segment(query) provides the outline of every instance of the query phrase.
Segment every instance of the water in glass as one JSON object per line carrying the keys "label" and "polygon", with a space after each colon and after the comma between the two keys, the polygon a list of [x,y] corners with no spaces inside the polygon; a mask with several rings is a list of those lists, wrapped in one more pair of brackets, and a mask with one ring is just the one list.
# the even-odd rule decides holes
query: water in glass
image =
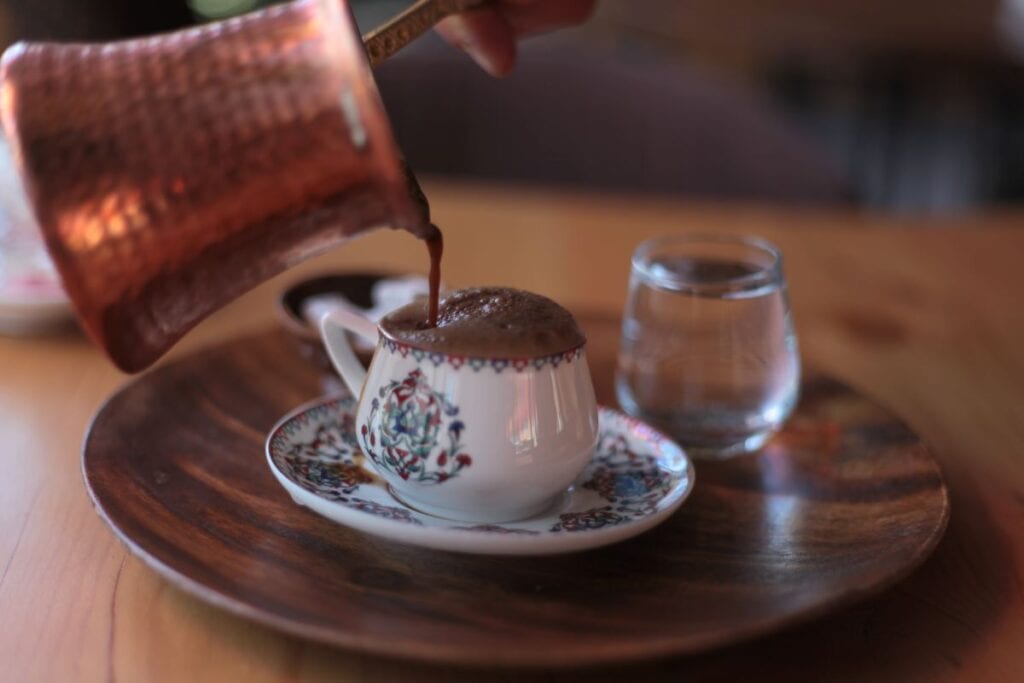
{"label": "water in glass", "polygon": [[800,364],[778,252],[764,242],[747,240],[732,247],[721,238],[711,241],[711,248],[695,248],[692,240],[681,238],[645,249],[643,245],[634,260],[629,303],[625,312],[617,380],[618,400],[627,411],[661,426],[698,457],[725,457],[758,449],[791,413],[798,395]]}

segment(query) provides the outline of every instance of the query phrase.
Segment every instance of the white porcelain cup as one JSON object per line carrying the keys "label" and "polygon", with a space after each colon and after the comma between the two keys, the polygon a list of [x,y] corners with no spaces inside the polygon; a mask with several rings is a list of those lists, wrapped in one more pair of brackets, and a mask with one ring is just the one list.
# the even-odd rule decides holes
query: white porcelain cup
{"label": "white porcelain cup", "polygon": [[[348,388],[358,400],[355,428],[357,443],[398,498],[423,512],[453,519],[484,523],[504,522],[527,518],[552,506],[590,461],[598,436],[597,408],[584,345],[550,356],[527,358],[466,357],[428,351],[393,340],[369,320],[351,310],[335,310],[321,318],[321,330],[329,356]],[[370,340],[377,345],[369,369],[364,369],[351,349],[346,331]]]}

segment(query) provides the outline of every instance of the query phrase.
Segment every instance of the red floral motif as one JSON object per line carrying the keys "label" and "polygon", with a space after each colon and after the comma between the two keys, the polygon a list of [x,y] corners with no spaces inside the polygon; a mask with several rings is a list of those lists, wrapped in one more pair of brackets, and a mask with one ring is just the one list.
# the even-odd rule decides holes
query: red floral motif
{"label": "red floral motif", "polygon": [[404,522],[417,525],[423,524],[418,519],[413,516],[410,510],[393,506],[385,505],[371,501],[358,498],[352,498],[348,503],[349,507],[382,518]]}
{"label": "red floral motif", "polygon": [[[320,406],[302,414],[282,427],[281,431],[273,436],[270,446],[271,456],[280,469],[308,489],[331,500],[343,500],[362,485],[373,481],[373,477],[355,462],[354,456],[358,449],[354,433],[354,417],[351,410],[343,411],[338,419],[334,419],[337,409],[337,404],[329,406]],[[310,437],[304,440],[295,439],[295,434],[300,428],[320,423]],[[348,408],[353,402],[341,402]],[[327,413],[329,407],[334,408],[335,412]],[[331,419],[324,419],[325,414],[331,415]]]}
{"label": "red floral motif", "polygon": [[550,528],[552,532],[565,531],[572,532],[596,529],[629,521],[629,518],[614,512],[610,506],[605,506],[576,513],[564,513],[559,516],[559,522]]}

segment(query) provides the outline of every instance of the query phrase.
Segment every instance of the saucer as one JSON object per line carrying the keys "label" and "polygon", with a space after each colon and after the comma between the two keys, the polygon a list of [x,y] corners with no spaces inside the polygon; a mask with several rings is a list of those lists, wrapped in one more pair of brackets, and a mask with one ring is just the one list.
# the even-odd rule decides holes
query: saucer
{"label": "saucer", "polygon": [[627,539],[645,531],[665,520],[683,503],[693,487],[694,475],[692,464],[678,445],[646,424],[611,409],[600,407],[599,420],[600,438],[591,462],[574,484],[547,511],[524,520],[500,524],[477,524],[440,518],[416,510],[395,497],[357,448],[354,430],[356,403],[351,397],[326,397],[302,406],[283,418],[271,431],[266,443],[266,454],[272,473],[296,502],[339,524],[396,542],[464,553],[520,555],[553,554],[594,548]]}

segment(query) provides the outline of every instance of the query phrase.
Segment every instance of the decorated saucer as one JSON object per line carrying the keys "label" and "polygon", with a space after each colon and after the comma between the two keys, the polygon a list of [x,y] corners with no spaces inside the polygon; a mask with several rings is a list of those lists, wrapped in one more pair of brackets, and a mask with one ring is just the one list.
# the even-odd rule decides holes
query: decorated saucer
{"label": "decorated saucer", "polygon": [[356,402],[348,397],[325,397],[303,406],[283,418],[268,435],[266,452],[271,471],[294,501],[341,525],[394,541],[449,551],[484,554],[537,555],[578,551],[614,543],[638,535],[665,520],[683,503],[693,487],[694,475],[692,464],[678,445],[646,424],[603,406],[599,415],[600,439],[591,462],[574,484],[545,512],[524,520],[499,524],[478,524],[441,518],[415,510],[394,496],[359,450],[354,431]]}

